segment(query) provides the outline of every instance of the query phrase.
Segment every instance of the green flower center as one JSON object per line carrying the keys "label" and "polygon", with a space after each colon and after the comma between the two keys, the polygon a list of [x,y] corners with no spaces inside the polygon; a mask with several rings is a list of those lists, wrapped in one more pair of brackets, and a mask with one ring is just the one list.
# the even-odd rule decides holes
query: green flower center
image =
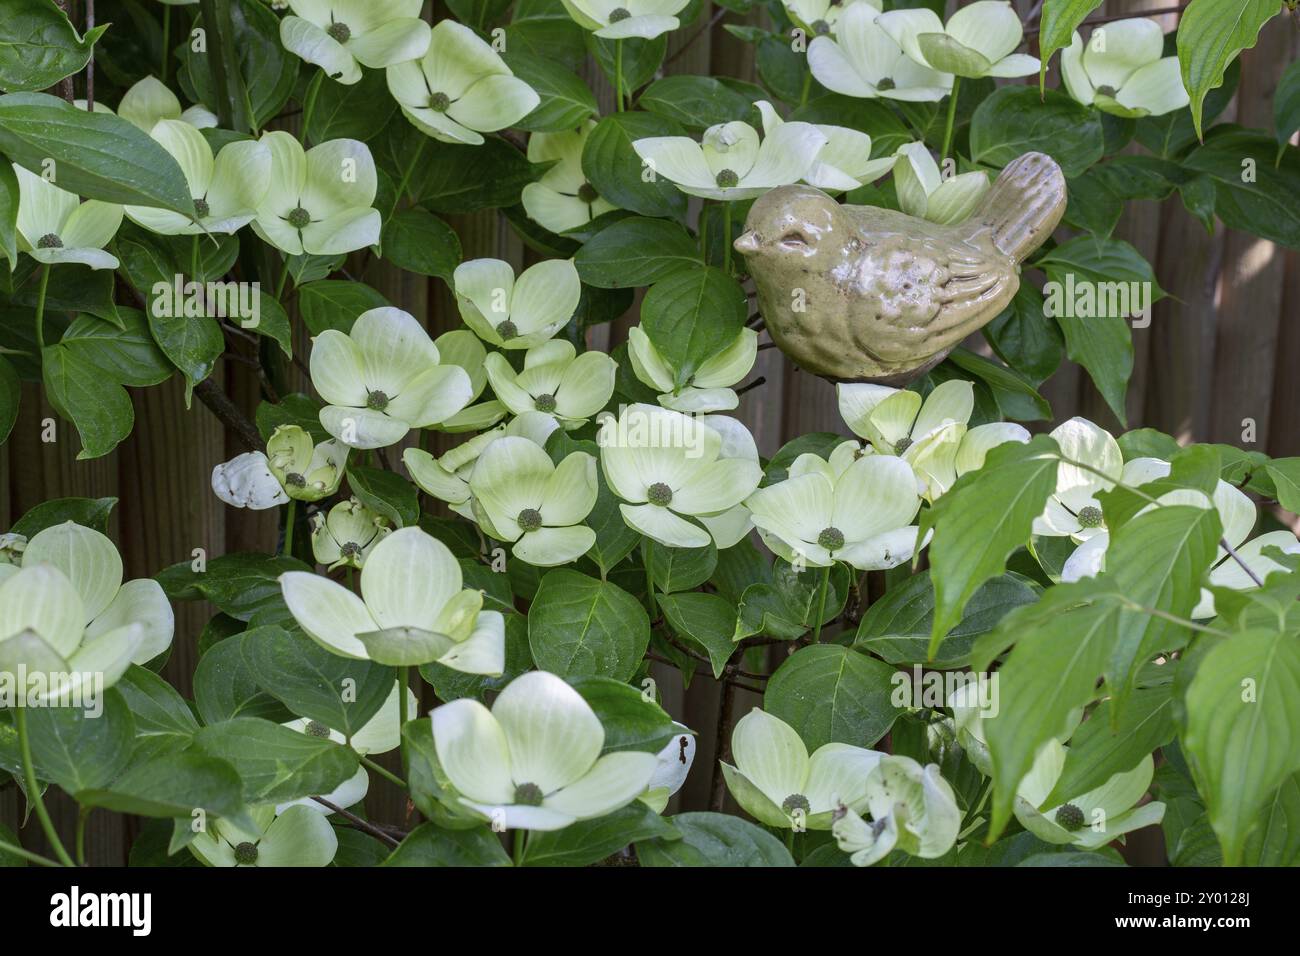
{"label": "green flower center", "polygon": [[577,197],[583,202],[589,204],[593,203],[600,198],[595,188],[589,183],[584,182],[579,188],[577,192]]}
{"label": "green flower center", "polygon": [[210,206],[206,199],[202,198],[198,198],[193,200],[196,217],[201,219],[207,217],[210,213]]}
{"label": "green flower center", "polygon": [[820,532],[817,539],[817,543],[823,548],[829,551],[833,551],[843,547],[845,540],[843,532],[834,527],[827,527]]}
{"label": "green flower center", "polygon": [[341,44],[345,43],[351,38],[351,31],[347,24],[340,22],[332,22],[326,31],[329,36]]}
{"label": "green flower center", "polygon": [[557,406],[555,396],[551,394],[544,394],[536,397],[534,402],[536,410],[545,413],[551,413],[555,411]]}
{"label": "green flower center", "polygon": [[897,455],[902,455],[914,444],[913,439],[909,436],[905,436],[895,443],[895,451]]}
{"label": "green flower center", "polygon": [[823,36],[830,33],[830,25],[824,20],[819,19],[811,24],[811,28],[814,34],[818,36]]}
{"label": "green flower center", "polygon": [[307,227],[311,222],[311,217],[307,210],[299,206],[289,212],[287,219],[288,223],[295,229],[302,229]]}
{"label": "green flower center", "polygon": [[507,341],[518,336],[518,330],[516,325],[509,320],[504,320],[494,328],[503,341]]}
{"label": "green flower center", "polygon": [[514,803],[519,805],[534,806],[540,806],[543,801],[544,795],[540,787],[533,783],[524,783],[517,786],[514,797]]}
{"label": "green flower center", "polygon": [[542,526],[542,517],[540,513],[537,509],[527,508],[520,512],[517,518],[517,523],[524,532],[534,531]]}
{"label": "green flower center", "polygon": [[877,91],[886,91],[896,89],[896,82],[890,77],[883,77],[875,84]]}
{"label": "green flower center", "polygon": [[284,480],[287,485],[298,488],[305,487],[306,483],[305,477],[302,474],[294,472],[286,475]]}
{"label": "green flower center", "polygon": [[723,169],[716,174],[715,181],[717,186],[721,188],[731,188],[737,186],[739,182],[739,177],[737,173],[730,169]]}
{"label": "green flower center", "polygon": [[440,92],[430,94],[429,104],[429,108],[440,113],[444,112],[451,106],[451,99],[446,93]]}
{"label": "green flower center", "polygon": [[788,796],[782,804],[782,811],[788,816],[794,816],[796,811],[801,811],[806,815],[810,810],[810,803],[808,799],[805,795],[796,793]]}
{"label": "green flower center", "polygon": [[608,18],[610,24],[616,23],[631,17],[630,11],[625,8],[619,7],[611,11]]}
{"label": "green flower center", "polygon": [[649,502],[662,507],[670,504],[673,497],[672,489],[665,483],[657,482],[650,485],[647,490],[647,497]]}
{"label": "green flower center", "polygon": [[381,390],[376,390],[372,391],[368,391],[367,400],[367,407],[377,411],[383,411],[388,405],[390,400],[386,393]]}
{"label": "green flower center", "polygon": [[259,854],[257,846],[250,842],[243,842],[234,847],[234,856],[237,863],[244,865],[252,865],[256,863]]}
{"label": "green flower center", "polygon": [[361,553],[362,547],[359,543],[348,541],[340,547],[340,554],[345,557],[355,557]]}
{"label": "green flower center", "polygon": [[63,248],[63,243],[58,234],[50,233],[42,236],[37,243],[37,248]]}
{"label": "green flower center", "polygon": [[330,728],[324,724],[316,720],[312,720],[306,725],[305,732],[307,736],[324,739],[330,737]]}
{"label": "green flower center", "polygon": [[1067,803],[1057,809],[1055,816],[1056,823],[1068,831],[1074,832],[1083,828],[1085,821],[1084,812],[1074,804]]}
{"label": "green flower center", "polygon": [[1101,85],[1096,88],[1095,94],[1114,98],[1117,92],[1116,88],[1106,85]]}
{"label": "green flower center", "polygon": [[1088,506],[1081,509],[1078,513],[1077,518],[1081,527],[1086,529],[1097,528],[1102,526],[1104,518],[1102,512],[1099,508],[1092,506]]}

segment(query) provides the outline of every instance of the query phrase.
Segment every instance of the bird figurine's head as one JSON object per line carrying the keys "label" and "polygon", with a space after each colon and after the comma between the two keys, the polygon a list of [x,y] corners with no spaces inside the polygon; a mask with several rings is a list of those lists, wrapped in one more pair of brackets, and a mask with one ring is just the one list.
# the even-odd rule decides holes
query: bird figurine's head
{"label": "bird figurine's head", "polygon": [[749,260],[772,262],[782,259],[807,260],[833,248],[838,255],[843,231],[841,207],[834,199],[814,187],[803,185],[789,185],[770,190],[754,202],[746,220],[746,229],[734,243],[734,248]]}

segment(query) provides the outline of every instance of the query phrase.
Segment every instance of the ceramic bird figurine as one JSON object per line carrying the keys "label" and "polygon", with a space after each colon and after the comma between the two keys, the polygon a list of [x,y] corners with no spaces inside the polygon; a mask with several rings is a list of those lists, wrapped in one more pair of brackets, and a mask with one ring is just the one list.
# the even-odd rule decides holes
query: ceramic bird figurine
{"label": "ceramic bird figurine", "polygon": [[776,345],[800,367],[833,381],[862,381],[901,386],[938,364],[962,339],[1000,314],[1019,289],[1020,264],[1050,236],[1067,207],[1066,182],[1057,163],[1042,153],[1026,153],[1005,167],[973,214],[962,222],[943,226],[879,207],[842,205],[816,188],[800,185],[775,188],[755,201],[735,247],[745,257],[757,288],[760,312]]}

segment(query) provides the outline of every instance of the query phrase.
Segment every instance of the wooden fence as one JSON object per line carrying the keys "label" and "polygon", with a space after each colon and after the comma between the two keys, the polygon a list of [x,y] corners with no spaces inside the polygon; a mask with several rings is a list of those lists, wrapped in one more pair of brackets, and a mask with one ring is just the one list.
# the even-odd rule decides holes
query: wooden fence
{"label": "wooden fence", "polygon": [[[1300,255],[1250,235],[1217,229],[1212,236],[1174,200],[1163,203],[1134,203],[1127,209],[1115,235],[1131,242],[1151,262],[1168,298],[1155,305],[1150,327],[1134,331],[1135,363],[1127,404],[1129,427],[1153,426],[1186,441],[1225,441],[1279,456],[1300,454],[1300,325],[1293,318],[1300,306]],[[41,501],[62,496],[118,497],[108,530],[123,554],[127,578],[150,576],[204,548],[209,555],[276,548],[275,512],[251,513],[227,508],[209,491],[212,466],[244,450],[201,403],[185,408],[182,385],[176,378],[161,387],[132,390],[137,425],[113,454],[91,461],[76,461],[78,442],[70,425],[59,422],[56,442],[42,442],[42,421],[58,418],[34,386],[24,386],[23,411],[8,443],[0,447],[0,530]],[[843,431],[830,384],[796,370],[774,349],[761,351],[756,371],[767,383],[744,396],[738,414],[753,432],[765,456],[796,435],[815,430]],[[665,704],[674,716],[701,732],[694,772],[676,801],[684,809],[707,808],[715,782],[714,729],[718,721],[721,687],[702,673],[684,690],[676,671],[655,667]],[[1300,47],[1296,22],[1284,14],[1266,26],[1258,46],[1244,55],[1239,91],[1225,118],[1250,126],[1272,129],[1272,100],[1279,76]],[[710,21],[719,8],[707,3],[697,21],[672,36],[665,72],[755,77],[753,49]],[[460,324],[454,303],[444,283],[375,263],[358,276],[438,333]],[[490,211],[449,219],[461,238],[465,258],[495,256],[523,266],[532,259],[503,217]],[[1115,431],[1119,426],[1084,373],[1067,363],[1042,387],[1058,421],[1079,413]],[[176,605],[176,641],[164,675],[187,694],[197,658],[196,639],[213,610],[204,604]],[[136,823],[100,811],[88,821],[88,861],[98,865],[125,863]],[[235,401],[251,414],[261,398],[257,379],[246,366],[223,360],[215,374]],[[366,807],[373,819],[400,824],[408,811],[400,794],[377,779]],[[616,346],[635,322],[635,309],[611,326],[592,331],[592,347]],[[1134,862],[1163,860],[1158,833],[1143,833],[1129,853]],[[1109,0],[1103,11],[1116,14],[1168,8],[1168,0]],[[0,822],[17,825],[22,798],[11,789],[0,793]],[[72,833],[76,804],[58,797],[51,806],[61,831]],[[612,90],[593,67],[586,74],[604,109],[613,109]],[[731,712],[737,717],[759,702],[757,695],[737,690]],[[24,830],[24,841],[39,851],[43,841],[34,825]],[[761,13],[727,15],[724,22],[763,22]],[[1242,441],[1247,421],[1253,423],[1254,445]],[[1158,18],[1171,31],[1174,17]],[[1034,4],[1017,0],[1023,14]]]}

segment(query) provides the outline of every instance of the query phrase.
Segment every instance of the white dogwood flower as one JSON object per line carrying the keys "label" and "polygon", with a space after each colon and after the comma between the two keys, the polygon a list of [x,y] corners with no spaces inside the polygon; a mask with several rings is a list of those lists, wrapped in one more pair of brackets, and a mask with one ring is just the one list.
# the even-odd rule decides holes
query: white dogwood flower
{"label": "white dogwood flower", "polygon": [[744,501],[761,536],[770,549],[787,561],[825,568],[841,560],[860,570],[881,570],[895,567],[911,558],[918,547],[918,526],[912,524],[921,504],[915,475],[906,461],[891,455],[870,455],[856,459],[838,475],[830,463],[813,454],[803,454],[791,465],[788,479],[757,490]]}
{"label": "white dogwood flower", "polygon": [[326,565],[330,571],[343,566],[361,568],[371,550],[392,531],[387,518],[376,513],[352,496],[348,501],[336,503],[327,513],[317,512],[311,516],[311,538],[313,554],[317,563]]}
{"label": "white dogwood flower", "polygon": [[528,84],[517,78],[493,48],[468,27],[446,18],[432,29],[428,51],[420,58],[387,67],[387,86],[408,119],[425,134],[443,142],[479,145],[485,142],[481,134],[511,127],[538,106],[540,97]]}
{"label": "white dogwood flower", "polygon": [[690,772],[697,748],[695,736],[683,724],[675,723],[678,731],[656,756],[657,764],[655,770],[647,784],[646,792],[641,795],[640,800],[657,813],[662,813],[671,797],[680,790]]}
{"label": "white dogwood flower", "polygon": [[564,7],[578,25],[602,38],[611,39],[641,38],[649,40],[679,28],[680,22],[675,15],[688,5],[689,0],[562,0]]}
{"label": "white dogwood flower", "polygon": [[320,411],[320,420],[327,432],[348,446],[366,449],[384,447],[400,441],[410,429],[435,426],[463,409],[470,402],[473,391],[469,376],[460,366],[440,364],[440,353],[422,326],[408,313],[390,306],[363,312],[348,334],[329,328],[314,338],[309,363],[313,385],[328,405]]}
{"label": "white dogwood flower", "polygon": [[428,48],[432,28],[420,18],[423,0],[287,0],[293,13],[280,21],[280,39],[284,47],[305,61],[320,66],[330,78],[347,85],[356,84],[362,77],[361,67],[382,68],[422,57]]}
{"label": "white dogwood flower", "polygon": [[272,155],[265,143],[252,141],[229,142],[214,156],[212,147],[196,127],[182,120],[162,119],[155,124],[150,134],[177,162],[185,176],[194,205],[193,216],[151,206],[125,206],[125,215],[144,228],[161,235],[198,235],[206,233],[232,234],[253,220],[267,192],[272,169]]}
{"label": "white dogwood flower", "polygon": [[866,808],[868,777],[885,755],[879,752],[838,742],[823,744],[810,756],[799,734],[782,720],[756,707],[737,722],[731,740],[734,765],[721,763],[727,787],[740,806],[761,823],[781,829],[831,830],[834,811],[841,805],[858,809]]}
{"label": "white dogwood flower", "polygon": [[[970,382],[953,378],[936,386],[924,400],[918,393],[881,385],[848,383],[837,385],[837,400],[841,416],[853,432],[870,443],[877,454],[899,456],[916,470],[918,461],[935,445],[965,428],[974,407],[974,391]],[[918,480],[925,491],[926,475],[918,472]]]}
{"label": "white dogwood flower", "polygon": [[828,141],[827,136],[811,124],[800,122],[785,123],[760,141],[759,133],[746,122],[734,121],[707,128],[700,144],[688,137],[674,136],[642,138],[631,143],[651,173],[669,178],[683,193],[723,201],[754,198],[775,187],[792,184],[803,179]]}
{"label": "white dogwood flower", "polygon": [[941,775],[938,764],[923,766],[909,756],[884,756],[867,776],[865,787],[872,822],[867,822],[850,806],[833,825],[832,831],[840,849],[850,854],[854,866],[868,866],[882,859],[895,849],[923,859],[934,859],[944,856],[954,845],[959,833],[962,816],[951,786]]}
{"label": "white dogwood flower", "polygon": [[[837,32],[840,19],[853,4],[842,4],[833,0],[782,0],[786,12],[793,22],[804,29],[810,37],[824,36],[831,33]],[[874,11],[873,16],[879,13],[881,6],[881,0],[861,0],[861,5]]]}
{"label": "white dogwood flower", "polygon": [[485,366],[493,390],[499,400],[515,415],[536,411],[551,415],[567,429],[577,428],[606,406],[613,392],[618,365],[611,356],[601,351],[591,350],[578,355],[575,346],[566,339],[555,339],[530,348],[525,354],[522,371],[516,373],[503,354],[494,352],[488,355]]}
{"label": "white dogwood flower", "polygon": [[[340,744],[348,744],[355,753],[362,755],[377,755],[387,753],[398,748],[401,742],[400,723],[400,693],[402,689],[400,682],[394,681],[392,690],[379,711],[354,733],[350,741],[344,734],[317,721],[300,718],[283,725],[312,737],[329,739]],[[407,714],[415,714],[420,706],[415,692],[408,688],[405,692],[408,700]]]}
{"label": "white dogwood flower", "polygon": [[960,476],[981,469],[988,453],[993,448],[1008,442],[1027,443],[1030,439],[1029,431],[1017,424],[1006,422],[993,422],[967,429],[966,423],[956,423],[940,430],[937,441],[927,443],[911,461],[914,471],[925,484],[924,496],[932,503],[948,491]]}
{"label": "white dogwood flower", "polygon": [[906,213],[939,224],[954,224],[966,220],[976,208],[991,186],[988,174],[980,169],[944,178],[928,147],[922,143],[908,143],[898,149],[898,161],[894,168],[894,180],[900,208]]}
{"label": "white dogwood flower", "polygon": [[259,141],[269,147],[271,158],[269,173],[261,182],[268,184],[257,206],[253,229],[260,238],[291,256],[303,254],[331,256],[378,244],[382,225],[379,211],[373,208],[378,182],[372,153],[365,143],[351,139],[334,139],[307,150],[291,135],[282,131],[269,131]]}
{"label": "white dogwood flower", "polygon": [[833,27],[834,36],[818,35],[812,41],[807,50],[808,65],[817,81],[831,91],[858,98],[885,98],[902,101],[939,101],[951,92],[954,76],[930,68],[908,56],[899,45],[877,22],[879,8],[865,0],[858,0],[846,6]]}
{"label": "white dogwood flower", "polygon": [[309,433],[298,425],[280,425],[272,434],[267,443],[268,468],[284,489],[289,498],[305,501],[316,501],[334,494],[338,488],[346,466],[349,449],[334,439],[316,444]]}
{"label": "white dogwood flower", "polygon": [[665,408],[637,403],[624,408],[620,416],[606,415],[598,435],[603,473],[610,488],[625,502],[619,506],[625,522],[635,530],[668,547],[701,548],[715,540],[710,531],[689,519],[723,515],[745,500],[761,481],[762,471],[756,460],[745,457],[723,457],[724,434],[700,420]]}
{"label": "white dogwood flower", "polygon": [[476,700],[464,697],[436,708],[431,714],[435,747],[439,763],[454,791],[458,804],[503,828],[545,831],[559,830],[581,820],[601,817],[631,802],[644,792],[657,767],[656,755],[637,751],[620,751],[601,755],[606,735],[600,720],[580,694],[556,675],[543,671],[530,671],[513,680],[497,697],[490,710]]}
{"label": "white dogwood flower", "polygon": [[197,128],[214,128],[219,124],[216,115],[200,104],[182,110],[179,100],[169,88],[154,76],[146,76],[131,86],[123,95],[118,105],[117,114],[148,134],[160,120],[176,120],[185,122]]}
{"label": "white dogwood flower", "polygon": [[957,10],[944,26],[934,11],[928,8],[896,10],[881,14],[877,22],[914,62],[940,72],[968,78],[991,77],[1018,77],[1038,73],[1040,66],[1039,60],[1031,55],[1013,53],[1023,40],[1023,27],[1019,16],[1005,0],[980,0]]}
{"label": "white dogwood flower", "polygon": [[257,828],[249,832],[227,820],[210,821],[208,831],[197,833],[188,846],[196,858],[211,867],[326,867],[333,861],[338,845],[337,837],[326,816],[301,805],[290,806],[278,816],[274,806],[264,805],[249,809]]}
{"label": "white dogwood flower", "polygon": [[1076,101],[1125,118],[1164,114],[1188,106],[1189,96],[1182,80],[1178,56],[1163,57],[1164,35],[1157,21],[1145,18],[1132,18],[1109,23],[1094,29],[1086,46],[1079,33],[1075,32],[1070,46],[1062,52],[1061,67],[1065,87]]}
{"label": "white dogwood flower", "polygon": [[[857,188],[881,177],[893,167],[897,159],[897,154],[875,159],[871,158],[872,140],[868,134],[844,127],[818,124],[816,128],[827,140],[802,178],[804,182],[830,193],[837,193]],[[769,137],[785,123],[771,104],[765,100],[754,103],[762,118],[764,135]]]}
{"label": "white dogwood flower", "polygon": [[[482,394],[488,382],[485,364],[487,350],[481,339],[469,329],[457,329],[442,334],[433,341],[439,352],[441,364],[459,366],[469,377],[471,385],[471,402],[475,402]],[[463,433],[491,428],[506,416],[508,409],[494,398],[468,406],[439,424],[436,429],[449,433]]]}
{"label": "white dogwood flower", "polygon": [[68,192],[17,164],[13,164],[19,190],[16,230],[18,248],[42,264],[79,263],[94,269],[117,269],[119,260],[102,248],[116,235],[123,216],[123,206],[94,200],[81,201],[76,194]]}
{"label": "white dogwood flower", "polygon": [[630,329],[628,335],[628,354],[635,376],[644,384],[660,392],[659,403],[666,408],[689,413],[733,410],[739,405],[739,399],[732,387],[750,373],[757,355],[757,332],[747,328],[741,330],[734,342],[701,363],[696,371],[681,382],[682,376],[663,356],[643,330],[638,326]]}
{"label": "white dogwood flower", "polygon": [[538,181],[529,183],[522,188],[521,199],[526,214],[544,228],[554,233],[561,233],[585,225],[604,213],[614,210],[616,206],[600,196],[587,179],[581,164],[582,153],[588,135],[597,123],[590,120],[576,129],[553,132],[535,132],[528,138],[527,157],[529,161],[537,164],[555,162]]}
{"label": "white dogwood flower", "polygon": [[279,579],[286,605],[306,634],[333,653],[350,658],[371,660],[390,666],[408,666],[435,662],[466,673],[500,675],[504,668],[504,619],[499,612],[482,610],[483,592],[463,588],[460,565],[445,545],[415,526],[394,531],[373,548],[360,574],[361,596],[322,576],[306,572],[286,572]]}
{"label": "white dogwood flower", "polygon": [[1117,481],[1121,481],[1124,466],[1122,453],[1114,437],[1090,421],[1076,416],[1049,432],[1057,444],[1063,458],[1088,467],[1062,462],[1058,468],[1056,489],[1049,498],[1043,514],[1034,520],[1033,533],[1044,536],[1070,536],[1080,543],[1104,530],[1104,515],[1096,494],[1112,489]]}
{"label": "white dogwood flower", "polygon": [[453,286],[462,320],[485,342],[507,350],[529,348],[547,341],[567,325],[577,308],[581,294],[581,281],[572,260],[555,259],[545,260],[526,269],[516,278],[513,268],[502,260],[485,258],[462,262],[453,273]]}
{"label": "white dogwood flower", "polygon": [[477,523],[478,516],[473,507],[473,499],[469,481],[478,458],[489,444],[502,437],[510,436],[523,437],[542,447],[551,433],[561,426],[550,414],[532,411],[519,415],[506,424],[498,426],[466,440],[437,458],[422,449],[408,448],[403,453],[403,460],[413,481],[426,493],[448,504],[453,512]]}
{"label": "white dogwood flower", "polygon": [[469,484],[481,525],[496,539],[512,544],[512,554],[526,563],[544,568],[570,563],[585,554],[597,540],[594,531],[582,523],[596,503],[598,493],[596,459],[586,452],[574,451],[556,465],[544,449],[525,437],[503,437],[488,444],[474,465]]}
{"label": "white dogwood flower", "polygon": [[1134,807],[1150,788],[1154,769],[1153,758],[1149,753],[1130,770],[1114,774],[1105,783],[1086,793],[1047,803],[1065,766],[1067,750],[1058,740],[1052,740],[1039,751],[1031,769],[1018,786],[1013,808],[1017,818],[1026,829],[1045,842],[1061,845],[1074,845],[1087,850],[1099,849],[1131,831],[1161,823],[1166,806],[1158,801]]}

